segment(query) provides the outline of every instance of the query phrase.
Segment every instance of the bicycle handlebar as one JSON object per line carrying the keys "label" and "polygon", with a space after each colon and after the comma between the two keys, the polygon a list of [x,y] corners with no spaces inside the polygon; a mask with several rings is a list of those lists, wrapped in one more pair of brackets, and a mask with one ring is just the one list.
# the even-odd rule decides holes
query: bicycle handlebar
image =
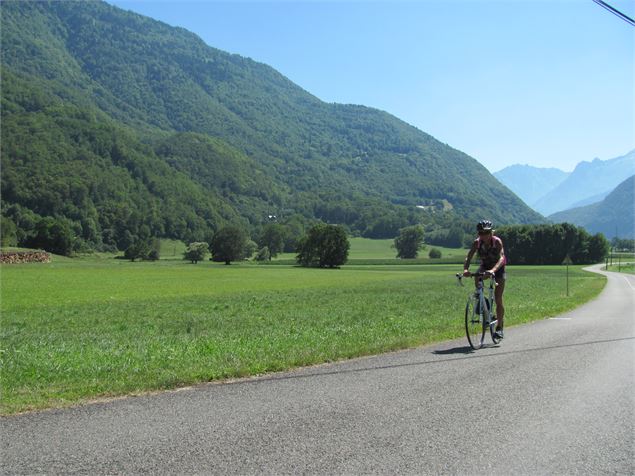
{"label": "bicycle handlebar", "polygon": [[478,272],[474,273],[468,272],[468,275],[466,276],[460,273],[457,273],[457,276],[465,277],[489,277],[493,276],[493,273],[487,272]]}
{"label": "bicycle handlebar", "polygon": [[462,273],[456,273],[456,278],[457,278],[460,285],[463,286],[462,279],[464,277],[472,277],[487,278],[491,278],[495,286],[499,285],[498,284],[494,278],[494,274],[493,273],[485,272],[480,272],[474,273],[468,272],[467,276]]}

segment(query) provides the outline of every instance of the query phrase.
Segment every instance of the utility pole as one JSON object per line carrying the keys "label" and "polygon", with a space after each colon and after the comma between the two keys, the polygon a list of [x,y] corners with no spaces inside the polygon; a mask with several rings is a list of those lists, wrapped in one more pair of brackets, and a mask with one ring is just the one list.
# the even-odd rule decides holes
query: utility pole
{"label": "utility pole", "polygon": [[566,295],[568,298],[569,294],[569,271],[568,269],[570,264],[572,264],[572,261],[568,253],[567,254],[564,259],[562,264],[566,265]]}

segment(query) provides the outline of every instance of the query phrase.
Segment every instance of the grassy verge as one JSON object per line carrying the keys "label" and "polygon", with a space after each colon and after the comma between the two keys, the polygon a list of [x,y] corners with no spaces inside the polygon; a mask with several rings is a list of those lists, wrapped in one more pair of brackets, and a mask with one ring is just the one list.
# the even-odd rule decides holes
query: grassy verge
{"label": "grassy verge", "polygon": [[631,274],[635,274],[635,264],[633,263],[626,263],[622,264],[615,264],[607,266],[606,269],[608,271],[619,272]]}
{"label": "grassy verge", "polygon": [[[1,267],[1,357],[2,413],[7,414],[29,410],[68,405],[94,398],[165,389],[223,378],[251,375],[415,346],[439,340],[463,336],[463,307],[468,288],[455,287],[453,276],[457,266],[346,266],[339,270],[304,269],[287,266],[266,267],[245,265],[224,266],[208,262],[192,265],[181,262],[135,263],[116,260],[83,260]],[[506,293],[507,321],[508,326],[561,313],[597,296],[604,284],[604,278],[570,266],[570,297],[565,297],[565,276],[562,267],[509,267]]]}

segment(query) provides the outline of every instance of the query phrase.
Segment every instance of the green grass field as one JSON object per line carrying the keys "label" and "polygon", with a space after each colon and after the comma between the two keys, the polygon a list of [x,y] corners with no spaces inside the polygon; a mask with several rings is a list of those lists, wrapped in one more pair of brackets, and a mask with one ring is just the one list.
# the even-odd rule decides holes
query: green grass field
{"label": "green grass field", "polygon": [[[417,259],[407,260],[396,259],[397,250],[392,247],[394,240],[390,239],[372,239],[357,237],[349,239],[351,245],[348,258],[348,264],[359,265],[427,264],[447,264],[462,263],[467,253],[467,250],[428,245],[420,251]],[[277,256],[271,264],[291,264],[295,262],[295,253],[284,253]],[[441,259],[431,259],[427,256],[433,247],[441,251],[442,255]]]}
{"label": "green grass field", "polygon": [[[73,404],[90,399],[164,389],[230,377],[244,376],[393,350],[463,336],[463,305],[469,288],[456,287],[453,275],[460,269],[456,265],[364,266],[349,265],[337,270],[243,264],[227,266],[207,261],[194,265],[181,261],[137,262],[100,258],[82,260],[60,259],[48,264],[5,265],[1,267],[1,356],[2,414]],[[570,297],[565,297],[565,272],[563,267],[509,267],[506,298],[508,326],[561,313],[599,294],[605,279],[570,266]]]}

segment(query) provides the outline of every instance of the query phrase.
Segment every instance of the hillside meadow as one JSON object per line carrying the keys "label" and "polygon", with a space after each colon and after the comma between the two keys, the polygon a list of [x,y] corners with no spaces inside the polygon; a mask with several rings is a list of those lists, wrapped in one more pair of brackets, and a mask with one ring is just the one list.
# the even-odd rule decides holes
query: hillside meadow
{"label": "hillside meadow", "polygon": [[[252,375],[400,349],[463,336],[463,308],[468,288],[457,287],[454,276],[460,265],[347,265],[338,270],[306,269],[288,265],[260,266],[244,263],[226,266],[208,261],[193,265],[180,260],[163,260],[153,263],[124,261],[98,256],[88,259],[55,258],[50,264],[5,265],[1,267],[2,414],[75,404],[92,399],[161,390],[208,381]],[[570,296],[566,297],[564,267],[509,267],[506,297],[508,326],[552,316],[576,306],[600,293],[605,279],[570,266]]]}

